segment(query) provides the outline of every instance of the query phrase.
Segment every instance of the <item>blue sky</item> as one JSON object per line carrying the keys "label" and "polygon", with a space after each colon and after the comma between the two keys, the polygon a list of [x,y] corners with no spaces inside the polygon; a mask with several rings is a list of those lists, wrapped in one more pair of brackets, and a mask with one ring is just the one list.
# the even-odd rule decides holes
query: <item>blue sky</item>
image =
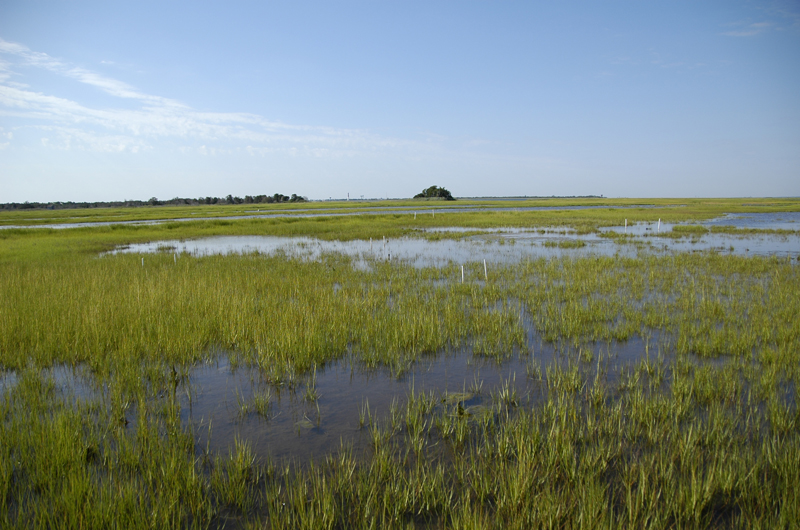
{"label": "blue sky", "polygon": [[108,200],[290,193],[317,199],[352,197],[408,197],[433,184],[447,187],[456,196],[604,194],[611,197],[800,196],[800,4],[796,2],[436,2],[234,2],[86,2],[5,0],[0,7],[0,201]]}

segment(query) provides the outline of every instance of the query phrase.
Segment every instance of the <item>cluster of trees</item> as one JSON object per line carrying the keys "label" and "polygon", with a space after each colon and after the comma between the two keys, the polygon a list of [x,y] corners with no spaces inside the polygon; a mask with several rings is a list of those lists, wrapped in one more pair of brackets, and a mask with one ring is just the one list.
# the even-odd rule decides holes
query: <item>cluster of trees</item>
{"label": "cluster of trees", "polygon": [[435,198],[447,200],[455,200],[450,191],[449,191],[443,187],[439,187],[434,185],[424,190],[420,193],[414,196],[415,199],[422,198]]}
{"label": "cluster of trees", "polygon": [[305,202],[309,198],[295,194],[289,196],[277,193],[273,195],[258,195],[254,196],[248,195],[243,198],[236,196],[229,195],[223,198],[217,197],[182,198],[176,197],[172,199],[163,201],[153,197],[146,201],[137,200],[86,202],[52,202],[46,203],[32,202],[0,204],[0,209],[7,210],[42,209],[66,209],[114,207],[136,207],[149,206],[172,205],[176,206],[185,205],[220,204],[260,204]]}
{"label": "cluster of trees", "polygon": [[265,195],[260,195],[252,196],[248,195],[243,198],[236,196],[229,195],[222,199],[214,197],[208,197],[197,199],[202,204],[260,204],[264,203],[269,204],[273,203],[294,202],[305,202],[309,198],[295,194],[288,196],[277,193],[271,196]]}

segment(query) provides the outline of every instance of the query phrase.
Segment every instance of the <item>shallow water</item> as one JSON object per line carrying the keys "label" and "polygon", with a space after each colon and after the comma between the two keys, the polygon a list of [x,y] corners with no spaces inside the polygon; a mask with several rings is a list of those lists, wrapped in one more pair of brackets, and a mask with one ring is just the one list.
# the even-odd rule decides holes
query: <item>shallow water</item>
{"label": "shallow water", "polygon": [[[367,448],[370,442],[367,417],[362,428],[359,418],[367,406],[372,417],[383,424],[388,420],[392,404],[402,411],[410,394],[432,393],[440,403],[448,394],[468,394],[459,398],[465,408],[480,406],[491,408],[494,394],[507,385],[516,391],[521,407],[529,406],[547,397],[547,367],[577,365],[591,381],[599,368],[608,384],[615,385],[622,369],[632,366],[648,354],[655,357],[658,347],[656,339],[646,341],[639,337],[620,343],[593,343],[577,349],[542,342],[533,328],[529,326],[528,343],[533,352],[515,352],[500,360],[476,356],[468,348],[418,358],[400,376],[386,367],[368,368],[351,359],[341,359],[300,377],[292,388],[272,386],[257,367],[232,367],[225,352],[217,353],[216,360],[193,367],[175,393],[180,405],[180,421],[194,433],[199,451],[209,450],[215,454],[227,455],[237,439],[246,440],[257,457],[276,460],[291,459],[302,461],[325,456],[345,443],[360,451]],[[56,395],[67,402],[108,402],[107,387],[97,384],[90,371],[80,367],[59,366],[41,371],[42,378],[53,381]],[[11,397],[20,380],[14,371],[0,375],[0,400]],[[253,396],[271,394],[270,405],[263,416],[255,410]],[[136,410],[134,405],[126,411],[127,429],[136,429]],[[309,386],[314,389],[315,401],[304,399]]]}
{"label": "shallow water", "polygon": [[[796,259],[800,256],[800,231],[790,235],[782,234],[726,234],[722,233],[688,234],[679,239],[658,236],[672,231],[674,224],[655,221],[632,225],[601,228],[601,232],[610,232],[625,233],[635,236],[631,241],[644,244],[652,250],[686,252],[712,251],[727,254],[789,257]],[[800,230],[800,224],[793,224],[795,219],[800,220],[800,212],[786,212],[774,214],[738,214],[696,223],[705,226],[731,226],[744,229],[754,228],[759,229],[781,229]],[[621,241],[620,245],[626,244]]]}
{"label": "shallow water", "polygon": [[777,212],[775,213],[752,213],[728,214],[723,217],[702,222],[701,224],[707,226],[732,226],[738,228],[742,228],[782,230],[800,230],[800,212]]}
{"label": "shallow water", "polygon": [[[195,256],[256,252],[266,254],[281,252],[291,257],[314,261],[325,253],[339,253],[352,257],[357,268],[368,269],[372,260],[399,260],[417,267],[473,263],[511,263],[526,259],[597,255],[606,256],[635,256],[639,251],[662,252],[681,252],[710,251],[739,255],[774,255],[795,258],[800,257],[800,235],[773,235],[765,234],[749,235],[713,234],[677,239],[666,237],[660,238],[655,224],[640,224],[629,228],[629,233],[641,235],[627,241],[618,241],[593,234],[579,236],[566,230],[553,230],[493,229],[459,239],[402,238],[370,241],[326,241],[305,237],[248,236],[222,236],[188,240],[170,240],[131,245],[119,248],[109,253],[143,253],[166,252],[178,254],[187,253]],[[577,248],[562,248],[558,245],[568,245],[578,241],[585,245]],[[436,231],[473,231],[466,229],[437,229]],[[671,225],[662,224],[662,233],[671,229]]]}
{"label": "shallow water", "polygon": [[[709,227],[728,226],[740,229],[787,230],[800,231],[800,212],[778,212],[776,213],[753,213],[725,214],[724,216],[707,220],[688,223],[682,223]],[[662,232],[670,232],[675,223],[660,222],[657,218],[649,222],[644,222],[606,228],[602,228],[601,231],[608,230],[636,235],[653,235]]]}
{"label": "shallow water", "polygon": [[12,390],[16,386],[18,378],[17,374],[13,371],[9,372],[2,371],[4,372],[0,372],[0,399],[4,398],[4,392]]}
{"label": "shallow water", "polygon": [[282,252],[289,256],[309,260],[316,260],[324,253],[336,252],[353,257],[358,268],[367,268],[371,259],[400,260],[415,266],[442,266],[451,263],[468,263],[472,262],[507,263],[535,257],[556,257],[579,254],[583,255],[593,253],[612,256],[617,253],[635,253],[633,249],[619,247],[612,241],[592,235],[580,237],[587,245],[576,249],[544,246],[546,242],[574,241],[579,238],[574,235],[564,234],[515,233],[495,232],[490,235],[469,237],[459,240],[450,239],[432,240],[421,238],[404,238],[368,241],[359,240],[347,241],[327,241],[306,237],[246,236],[223,236],[181,241],[177,240],[161,241],[131,245],[114,250],[109,253],[152,253],[156,252],[187,253],[196,256],[216,254],[247,253],[257,252],[267,254]]}
{"label": "shallow water", "polygon": [[800,236],[762,235],[753,235],[739,236],[723,234],[708,234],[699,239],[689,238],[668,241],[661,239],[652,242],[656,247],[664,246],[673,251],[685,252],[714,251],[726,254],[771,256],[786,257],[794,259],[800,258]]}
{"label": "shallow water", "polygon": [[[93,382],[89,372],[80,367],[74,367],[66,365],[57,365],[40,371],[39,375],[44,383],[52,382],[55,393],[63,399],[68,399],[74,402],[81,401],[89,401],[97,398],[101,395],[101,391]],[[0,400],[5,399],[6,392],[12,392],[20,382],[19,374],[14,370],[0,373]]]}
{"label": "shallow water", "polygon": [[[182,399],[182,421],[193,428],[200,448],[225,455],[236,439],[248,440],[255,455],[264,458],[306,460],[328,454],[344,443],[358,450],[366,449],[370,442],[368,428],[359,426],[359,417],[367,405],[372,416],[382,422],[386,422],[393,402],[402,411],[411,393],[432,392],[440,402],[446,394],[465,393],[463,407],[481,406],[492,407],[492,393],[507,385],[517,390],[521,406],[527,406],[546,397],[546,381],[527,375],[537,373],[545,377],[548,366],[580,363],[582,371],[594,374],[600,358],[608,383],[615,384],[622,367],[631,366],[646,356],[645,340],[636,338],[624,343],[592,344],[582,347],[591,351],[590,360],[583,363],[575,350],[560,350],[552,344],[537,344],[532,355],[513,355],[501,362],[474,356],[467,350],[440,354],[420,359],[398,378],[386,368],[366,370],[346,360],[331,363],[316,371],[314,388],[318,397],[316,401],[308,401],[303,398],[310,379],[293,390],[274,388],[264,381],[258,369],[242,368],[232,369],[226,357],[222,357],[215,363],[198,366],[190,373],[187,391]],[[255,393],[270,392],[272,397],[267,418],[252,410],[242,415],[241,403],[252,404]]]}
{"label": "shallow water", "polygon": [[[465,406],[487,404],[492,400],[488,392],[510,376],[525,385],[525,362],[517,358],[501,364],[474,358],[469,353],[461,352],[457,354],[442,355],[421,361],[402,377],[394,377],[387,369],[361,370],[344,361],[333,363],[316,372],[316,401],[306,401],[304,395],[308,382],[294,390],[271,388],[261,377],[258,371],[241,368],[232,371],[225,358],[216,364],[198,367],[190,376],[191,405],[184,399],[182,420],[196,429],[200,446],[224,452],[233,445],[236,437],[247,440],[256,455],[278,459],[290,458],[303,460],[324,455],[338,448],[343,441],[357,449],[365,449],[369,443],[368,429],[359,427],[359,416],[367,405],[372,417],[385,421],[393,402],[402,408],[410,392],[434,392],[438,397],[447,392],[469,392],[470,385],[481,384],[481,392],[470,398]],[[241,416],[239,402],[252,402],[254,393],[269,391],[273,394],[267,419],[254,411]],[[207,426],[211,422],[210,437]]]}

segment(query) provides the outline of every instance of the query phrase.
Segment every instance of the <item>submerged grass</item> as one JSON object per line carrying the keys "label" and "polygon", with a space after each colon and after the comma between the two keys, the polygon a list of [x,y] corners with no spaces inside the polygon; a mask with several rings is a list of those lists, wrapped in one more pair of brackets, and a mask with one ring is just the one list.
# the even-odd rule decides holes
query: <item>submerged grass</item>
{"label": "submerged grass", "polygon": [[[347,256],[327,255],[314,262],[260,254],[206,257],[151,255],[96,256],[87,251],[132,237],[128,227],[117,234],[108,229],[3,236],[0,282],[0,368],[6,375],[0,390],[0,527],[198,527],[338,528],[725,527],[784,528],[796,526],[800,512],[800,324],[800,271],[787,259],[718,255],[711,253],[539,259],[499,266],[485,282],[482,264],[467,264],[462,285],[460,265],[418,269],[399,263],[372,261],[368,270],[356,270]],[[373,441],[365,454],[347,448],[310,462],[273,462],[259,458],[245,438],[220,455],[197,446],[198,433],[181,421],[180,398],[192,366],[224,349],[238,366],[260,371],[272,386],[239,403],[240,412],[269,418],[273,388],[303,386],[309,404],[319,399],[314,374],[334,359],[349,358],[357,367],[386,367],[398,375],[421,357],[459,348],[502,361],[513,354],[528,357],[529,387],[541,398],[530,399],[517,388],[525,374],[512,375],[498,389],[465,380],[462,392],[437,395],[413,392],[383,417],[370,413],[368,404],[353,413]],[[636,337],[654,347],[638,360],[617,367],[611,345]],[[89,389],[75,395],[53,377],[52,366],[78,367]],[[566,356],[543,367],[534,350],[531,333],[563,347]],[[342,228],[326,221],[331,230],[382,230],[357,222]],[[487,404],[468,403],[478,392],[487,395]],[[597,343],[609,345],[610,356],[591,349]],[[297,429],[314,429],[314,423],[304,416]]]}

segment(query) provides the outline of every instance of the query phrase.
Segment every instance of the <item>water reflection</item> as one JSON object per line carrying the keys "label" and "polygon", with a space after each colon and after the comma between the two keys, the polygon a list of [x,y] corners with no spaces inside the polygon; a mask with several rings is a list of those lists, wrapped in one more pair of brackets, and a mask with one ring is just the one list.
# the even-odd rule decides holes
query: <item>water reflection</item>
{"label": "water reflection", "polygon": [[800,212],[777,212],[773,213],[750,213],[728,214],[723,217],[710,220],[700,223],[705,226],[729,226],[746,229],[751,228],[760,229],[783,230],[792,230],[796,231],[800,230]]}
{"label": "water reflection", "polygon": [[[313,375],[313,401],[306,398],[311,376],[295,389],[275,388],[265,381],[258,369],[232,368],[225,356],[213,363],[197,367],[190,375],[188,392],[182,402],[182,421],[197,433],[199,446],[224,454],[237,438],[248,440],[257,456],[279,459],[297,459],[303,461],[311,457],[319,457],[338,449],[343,441],[357,450],[366,450],[370,442],[368,430],[360,425],[360,418],[368,406],[371,416],[385,421],[392,406],[403,408],[410,393],[433,393],[441,403],[449,395],[457,394],[465,409],[479,410],[492,407],[492,395],[506,384],[516,389],[520,406],[529,406],[544,399],[547,393],[546,370],[556,364],[564,368],[577,363],[590,380],[599,367],[608,383],[614,385],[621,369],[641,360],[647,351],[655,352],[656,348],[638,337],[623,343],[600,343],[584,345],[580,349],[564,348],[552,344],[538,343],[532,355],[516,353],[500,361],[474,356],[468,349],[422,358],[399,377],[386,368],[366,369],[349,360],[342,360],[328,364]],[[264,395],[272,396],[266,414],[259,413],[252,404]]]}
{"label": "water reflection", "polygon": [[[576,249],[559,247],[557,242],[578,240],[578,236],[568,235],[546,236],[533,232],[525,235],[516,233],[512,239],[500,233],[484,236],[474,236],[458,240],[450,239],[434,240],[407,237],[395,239],[339,241],[327,241],[306,237],[246,236],[224,236],[182,241],[174,240],[136,244],[117,249],[110,253],[148,253],[161,252],[188,253],[195,256],[257,252],[267,254],[281,252],[293,258],[312,260],[318,259],[322,254],[334,252],[348,255],[354,259],[356,267],[367,268],[372,260],[400,260],[417,267],[430,266],[442,266],[452,262],[460,263],[479,262],[485,259],[488,263],[513,262],[532,257],[557,257],[573,254],[577,251],[583,254],[594,253],[610,255],[620,252],[635,252],[629,249],[621,248],[612,241],[600,238],[595,235],[580,237],[586,246]],[[557,241],[556,246],[546,246],[551,241]]]}
{"label": "water reflection", "polygon": [[634,244],[658,251],[694,252],[701,251],[712,251],[726,254],[774,256],[796,258],[800,258],[800,212],[783,212],[774,214],[738,214],[696,223],[709,228],[727,226],[739,229],[795,230],[794,234],[703,233],[682,233],[680,238],[673,237],[670,233],[676,225],[657,221],[643,222],[632,225],[601,228],[601,232],[615,232],[619,234],[628,234],[631,238],[618,240],[619,244]]}
{"label": "water reflection", "polygon": [[[529,407],[546,399],[549,391],[548,376],[556,367],[566,371],[579,370],[583,381],[593,381],[599,376],[612,391],[620,381],[621,374],[645,358],[668,360],[674,356],[669,340],[657,332],[646,337],[636,336],[625,342],[590,343],[577,346],[544,342],[528,321],[527,346],[500,359],[480,357],[467,348],[417,358],[401,375],[386,367],[367,368],[351,356],[332,361],[314,372],[295,379],[294,384],[281,386],[272,385],[257,367],[231,366],[229,355],[224,352],[213,353],[213,360],[191,368],[174,392],[158,393],[158,400],[178,399],[181,423],[194,433],[199,451],[208,450],[216,454],[227,454],[237,438],[246,440],[259,458],[305,461],[331,453],[345,443],[360,453],[369,447],[368,415],[383,423],[389,417],[392,406],[402,411],[410,394],[433,394],[440,409],[451,403],[454,395],[468,413],[488,412],[496,401],[494,397],[502,388],[514,389],[519,407]],[[97,382],[91,371],[80,367],[59,366],[40,371],[43,382],[50,381],[58,397],[68,403],[110,403],[108,384]],[[13,370],[0,376],[0,399],[12,399],[20,378]],[[135,400],[131,398],[130,405],[116,420],[126,429],[135,430],[137,425]]]}
{"label": "water reflection", "polygon": [[306,237],[244,236],[222,236],[188,240],[170,240],[131,245],[114,250],[110,254],[167,252],[179,254],[186,253],[196,256],[238,253],[254,253],[272,254],[279,252],[298,259],[315,260],[325,253],[339,253],[352,257],[357,268],[368,269],[372,260],[399,260],[417,267],[488,261],[487,263],[511,263],[526,259],[595,255],[612,256],[635,256],[639,251],[662,252],[712,251],[738,255],[770,255],[800,257],[800,235],[769,235],[706,234],[684,238],[658,237],[662,233],[669,232],[673,226],[663,223],[659,232],[656,223],[641,223],[627,228],[635,237],[623,239],[601,237],[597,234],[579,235],[568,231],[508,229],[495,229],[457,239],[400,238],[394,239],[339,241],[327,241]]}

